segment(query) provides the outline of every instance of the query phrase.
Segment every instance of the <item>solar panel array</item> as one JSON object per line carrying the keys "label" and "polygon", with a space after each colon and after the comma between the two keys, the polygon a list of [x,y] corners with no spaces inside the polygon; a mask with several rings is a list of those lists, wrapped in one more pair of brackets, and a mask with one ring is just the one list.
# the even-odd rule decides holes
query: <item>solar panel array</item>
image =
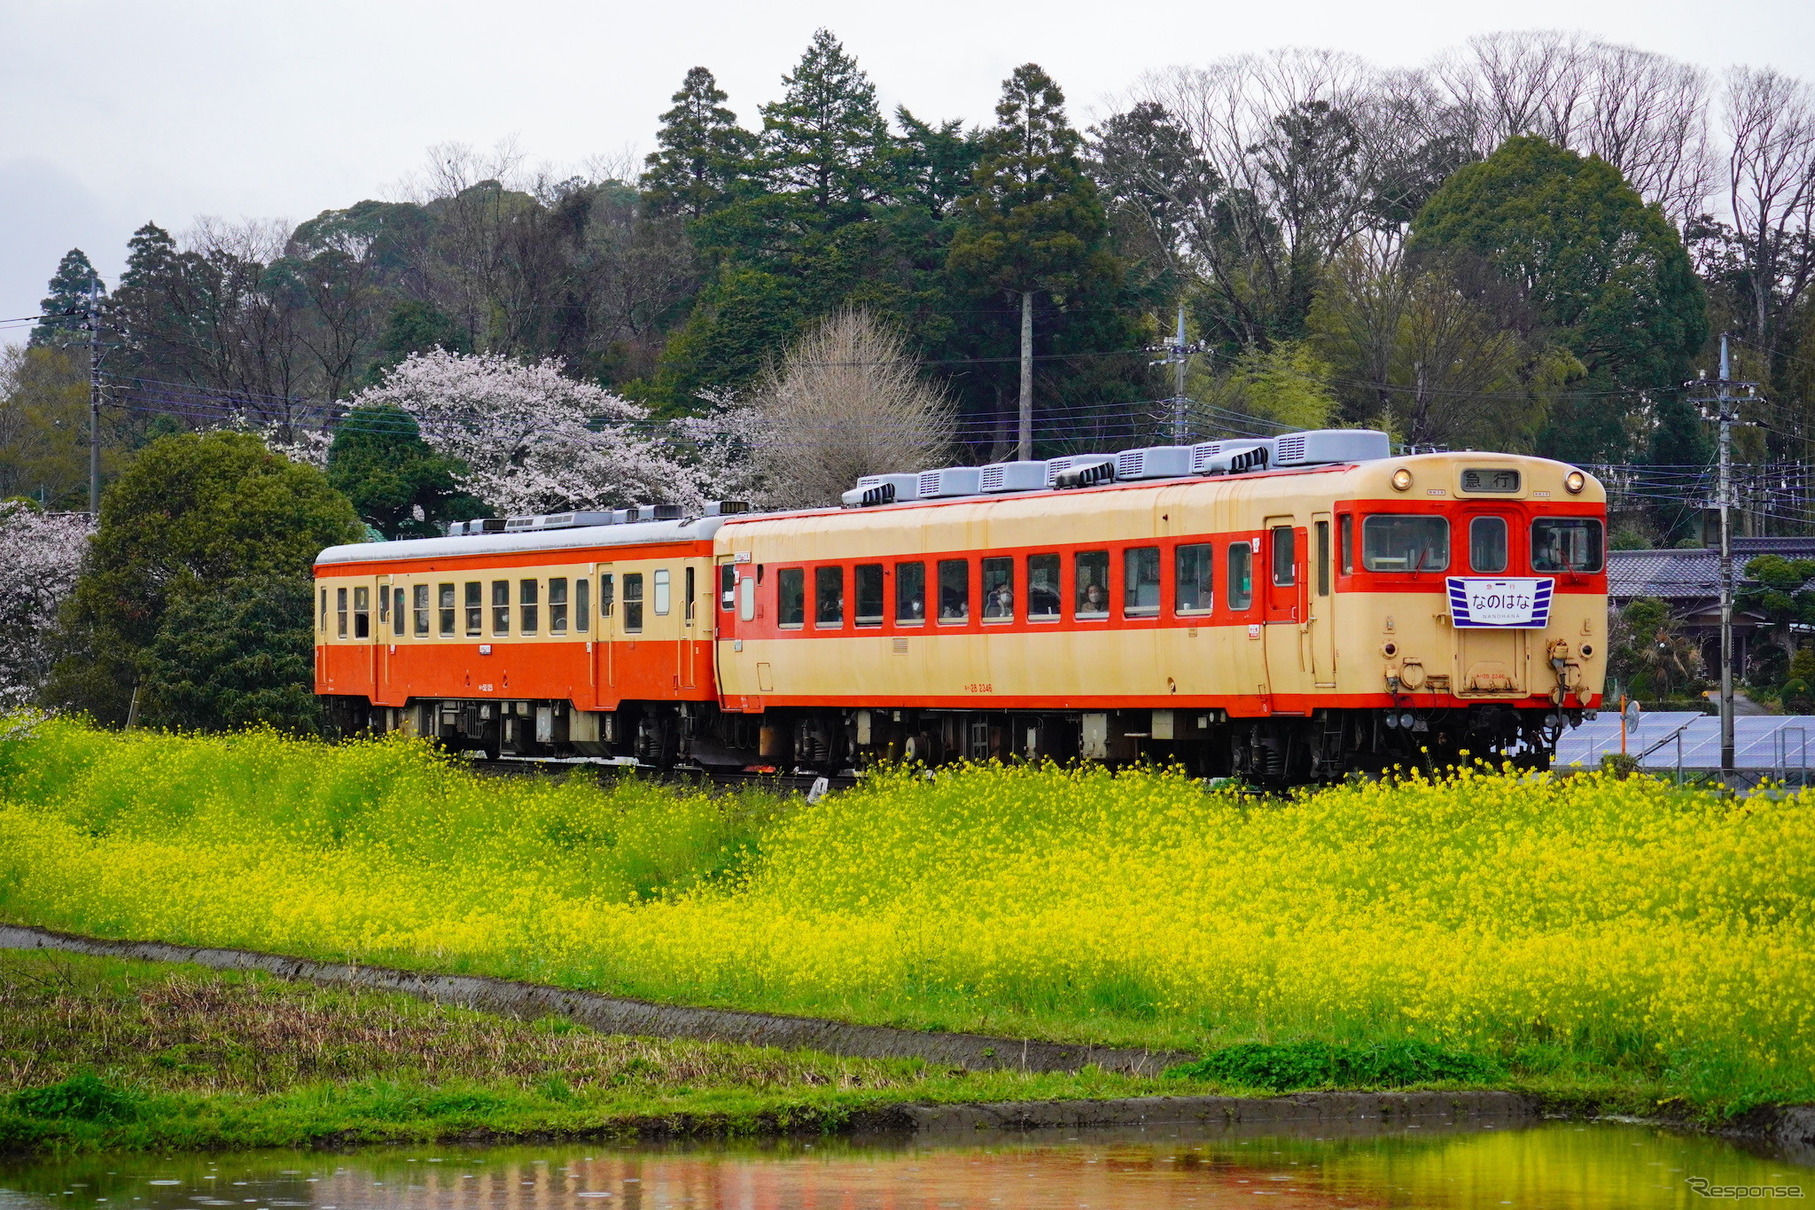
{"label": "solar panel array", "polygon": [[[1657,770],[1704,770],[1720,768],[1720,719],[1716,716],[1675,711],[1643,715],[1637,727],[1627,729],[1626,753],[1638,758],[1642,768]],[[1735,718],[1735,767],[1739,769],[1802,770],[1815,769],[1815,716],[1741,716]],[[1565,733],[1559,741],[1554,767],[1598,768],[1603,755],[1620,752],[1620,719],[1616,713],[1606,712]]]}

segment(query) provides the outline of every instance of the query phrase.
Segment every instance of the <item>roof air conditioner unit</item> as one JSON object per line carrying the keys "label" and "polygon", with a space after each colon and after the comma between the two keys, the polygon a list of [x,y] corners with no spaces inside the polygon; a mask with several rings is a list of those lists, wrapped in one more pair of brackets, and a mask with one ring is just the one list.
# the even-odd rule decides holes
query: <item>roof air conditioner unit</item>
{"label": "roof air conditioner unit", "polygon": [[504,532],[521,532],[537,528],[539,518],[532,516],[518,516],[507,519],[504,526]]}
{"label": "roof air conditioner unit", "polygon": [[977,494],[980,477],[980,467],[954,467],[920,472],[918,479],[918,497],[924,499],[969,496]]}
{"label": "roof air conditioner unit", "polygon": [[1357,462],[1387,458],[1391,456],[1390,439],[1386,433],[1372,430],[1327,429],[1288,434],[1276,438],[1275,466],[1285,467]]}
{"label": "roof air conditioner unit", "polygon": [[1084,464],[1094,464],[1104,462],[1114,463],[1116,456],[1111,454],[1083,454],[1058,457],[1046,461],[1046,482],[1048,486],[1055,486],[1057,476],[1062,472]]}
{"label": "roof air conditioner unit", "polygon": [[1229,456],[1258,449],[1265,452],[1259,459],[1250,458],[1248,469],[1259,469],[1272,461],[1275,441],[1268,438],[1234,438],[1197,443],[1191,447],[1193,474],[1228,473]]}
{"label": "roof air conditioner unit", "polygon": [[1039,490],[1047,486],[1046,465],[1045,461],[1012,461],[988,465],[982,468],[979,480],[979,490],[985,494]]}
{"label": "roof air conditioner unit", "polygon": [[507,531],[507,519],[501,518],[488,518],[469,522],[469,533],[502,533]]}
{"label": "roof air conditioner unit", "polygon": [[609,525],[614,523],[614,514],[609,511],[572,511],[536,517],[534,529],[560,529]]}
{"label": "roof air conditioner unit", "polygon": [[861,476],[855,486],[860,490],[866,490],[886,484],[892,485],[894,489],[893,502],[912,501],[918,497],[918,487],[920,476],[915,473],[890,473]]}
{"label": "roof air conditioner unit", "polygon": [[464,536],[467,532],[468,521],[452,521],[447,524],[445,532],[447,536]]}
{"label": "roof air conditioner unit", "polygon": [[1192,450],[1190,446],[1177,445],[1138,448],[1121,452],[1116,458],[1116,480],[1136,480],[1181,477],[1191,474]]}

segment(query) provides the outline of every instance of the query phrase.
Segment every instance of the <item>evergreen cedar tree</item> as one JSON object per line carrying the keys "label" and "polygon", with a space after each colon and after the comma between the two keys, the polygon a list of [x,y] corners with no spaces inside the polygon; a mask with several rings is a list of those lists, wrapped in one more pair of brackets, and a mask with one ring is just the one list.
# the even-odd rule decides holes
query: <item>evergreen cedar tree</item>
{"label": "evergreen cedar tree", "polygon": [[[1701,466],[1710,453],[1701,423],[1680,390],[1708,336],[1705,295],[1677,231],[1656,205],[1647,206],[1616,170],[1598,157],[1583,157],[1534,135],[1511,138],[1484,161],[1456,169],[1425,205],[1412,229],[1411,252],[1458,252],[1478,256],[1521,291],[1556,341],[1573,352],[1589,373],[1555,409],[1539,450],[1572,461],[1624,461],[1629,454],[1626,421],[1643,400],[1649,403],[1654,423],[1648,451],[1652,463]],[[1680,528],[1686,519],[1677,515],[1670,528]]]}
{"label": "evergreen cedar tree", "polygon": [[675,106],[663,114],[657,140],[660,150],[647,155],[641,183],[647,206],[655,213],[672,213],[694,220],[727,203],[755,147],[752,137],[738,126],[735,113],[723,105],[728,98],[708,68],[697,66],[688,71],[681,89],[671,96]]}
{"label": "evergreen cedar tree", "polygon": [[[162,692],[179,670],[174,652],[202,655],[214,640],[190,631],[281,582],[306,594],[314,558],[326,546],[359,540],[364,530],[347,499],[330,487],[322,472],[272,453],[252,435],[213,432],[167,436],[144,447],[103,495],[98,528],[81,575],[60,614],[60,653],[44,695],[54,705],[88,712],[105,723],[125,721],[135,683],[141,687],[141,711],[150,722],[164,709]],[[269,666],[302,669],[304,687],[312,639],[307,611],[272,616],[268,625],[248,618],[238,631],[243,640],[258,636],[259,650],[245,649],[236,660],[270,659]],[[227,725],[224,716],[206,720],[184,706],[186,725]]]}
{"label": "evergreen cedar tree", "polygon": [[63,346],[88,343],[87,327],[90,309],[104,289],[101,279],[82,250],[74,247],[63,256],[48,286],[48,294],[40,303],[40,319],[28,338],[28,347]]}
{"label": "evergreen cedar tree", "polygon": [[456,481],[463,467],[453,459],[436,454],[422,438],[416,420],[401,408],[386,404],[353,407],[338,423],[327,460],[327,482],[349,499],[359,516],[389,540],[436,536],[445,532],[446,522],[485,515],[485,504],[460,491]]}

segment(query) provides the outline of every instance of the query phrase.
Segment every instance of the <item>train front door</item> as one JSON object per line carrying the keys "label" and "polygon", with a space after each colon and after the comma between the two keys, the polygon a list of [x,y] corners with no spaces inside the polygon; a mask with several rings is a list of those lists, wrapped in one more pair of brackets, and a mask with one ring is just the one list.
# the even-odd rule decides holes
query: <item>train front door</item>
{"label": "train front door", "polygon": [[1334,539],[1332,516],[1327,513],[1316,513],[1312,517],[1309,569],[1310,582],[1305,595],[1309,614],[1307,624],[1311,671],[1315,685],[1321,689],[1334,688],[1336,683],[1333,615]]}
{"label": "train front door", "polygon": [[1280,711],[1282,695],[1297,698],[1305,692],[1302,629],[1305,620],[1304,595],[1305,564],[1304,535],[1291,516],[1267,517],[1262,566],[1257,569],[1263,592],[1263,642],[1271,709]]}

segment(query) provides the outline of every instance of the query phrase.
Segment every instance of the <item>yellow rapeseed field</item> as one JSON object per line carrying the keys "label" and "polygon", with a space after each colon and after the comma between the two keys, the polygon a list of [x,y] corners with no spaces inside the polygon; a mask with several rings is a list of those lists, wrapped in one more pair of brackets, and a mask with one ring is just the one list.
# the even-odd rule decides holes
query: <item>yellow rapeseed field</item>
{"label": "yellow rapeseed field", "polygon": [[642,996],[910,1024],[1199,1049],[1235,1040],[1421,1040],[1496,1057],[1522,1076],[1559,1082],[1622,1079],[1720,1105],[1815,1097],[1815,796],[1724,800],[1647,780],[1467,772],[1448,779],[1354,784],[1269,801],[1209,790],[1175,773],[997,767],[893,772],[811,806],[767,796],[713,798],[652,786],[482,780],[407,740],[327,746],[254,733],[231,737],[116,736],[53,722],[29,740],[0,744],[0,915],[105,935],[206,942],[530,977]]}

